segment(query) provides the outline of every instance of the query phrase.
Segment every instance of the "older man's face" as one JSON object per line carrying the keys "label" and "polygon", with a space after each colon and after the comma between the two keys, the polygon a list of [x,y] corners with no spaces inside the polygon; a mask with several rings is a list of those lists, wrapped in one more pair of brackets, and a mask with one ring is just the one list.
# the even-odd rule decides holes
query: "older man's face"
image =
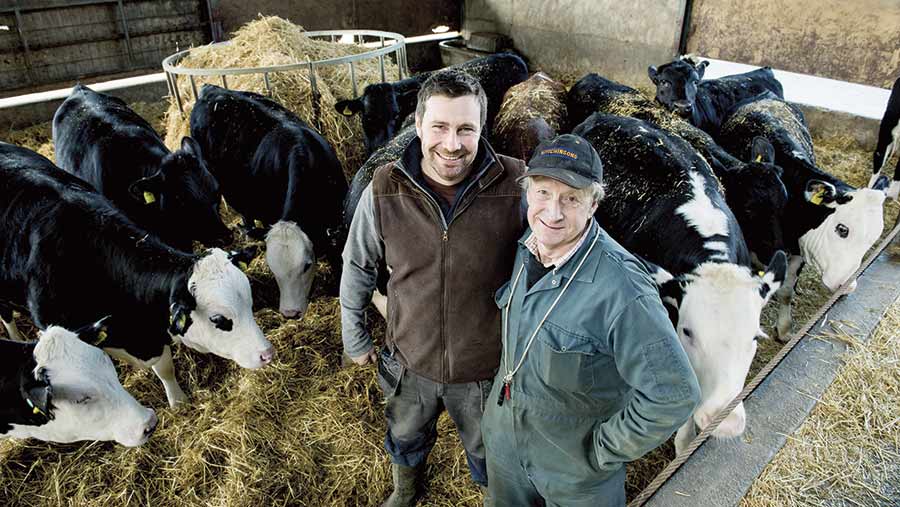
{"label": "older man's face", "polygon": [[596,208],[596,204],[592,202],[588,191],[577,189],[550,178],[538,176],[532,177],[527,194],[528,209],[527,214],[528,223],[545,253],[550,253],[555,256],[562,254],[576,243]]}

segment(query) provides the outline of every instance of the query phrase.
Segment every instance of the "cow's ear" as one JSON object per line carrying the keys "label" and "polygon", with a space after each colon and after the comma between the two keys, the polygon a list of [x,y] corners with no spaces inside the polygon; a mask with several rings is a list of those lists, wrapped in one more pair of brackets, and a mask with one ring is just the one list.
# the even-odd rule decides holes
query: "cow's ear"
{"label": "cow's ear", "polygon": [[657,79],[658,71],[656,66],[650,65],[648,68],[648,75],[652,82],[656,84],[657,83]]}
{"label": "cow's ear", "polygon": [[111,316],[106,316],[94,323],[83,327],[79,329],[74,333],[79,337],[79,339],[85,342],[101,348],[109,336],[109,327],[112,319]]}
{"label": "cow's ear", "polygon": [[673,278],[659,285],[660,297],[664,304],[677,310],[679,308],[684,295],[684,289],[683,280],[677,278]]}
{"label": "cow's ear", "polygon": [[758,136],[753,139],[751,147],[751,160],[758,163],[773,164],[775,155],[774,148],[770,142],[764,137]]}
{"label": "cow's ear", "polygon": [[192,321],[190,314],[196,307],[196,300],[189,290],[187,283],[188,279],[186,275],[176,278],[170,289],[170,304],[169,325],[168,332],[173,335],[184,335],[191,325]]}
{"label": "cow's ear", "polygon": [[199,159],[203,158],[202,157],[202,151],[198,142],[194,139],[188,136],[182,138],[181,146],[181,150]]}
{"label": "cow's ear", "polygon": [[827,182],[816,179],[810,179],[807,183],[804,195],[805,199],[812,204],[831,207],[835,207],[835,203],[839,196],[835,186]]}
{"label": "cow's ear", "polygon": [[160,194],[164,184],[163,176],[161,171],[157,171],[154,175],[137,180],[129,186],[129,193],[134,199],[147,205],[151,205],[155,203],[159,200]]}
{"label": "cow's ear", "polygon": [[249,263],[256,257],[258,250],[256,245],[251,245],[240,250],[227,252],[230,261],[241,270],[247,272]]}
{"label": "cow's ear", "polygon": [[19,382],[20,394],[24,399],[34,416],[43,416],[46,420],[50,420],[54,419],[52,408],[53,389],[45,367],[37,367],[33,372],[23,368]]}
{"label": "cow's ear", "polygon": [[784,283],[787,271],[787,257],[784,251],[778,250],[773,256],[765,272],[760,272],[760,282],[759,293],[764,305],[771,297]]}
{"label": "cow's ear", "polygon": [[363,109],[362,101],[359,99],[348,99],[339,101],[334,106],[336,111],[344,116],[349,117],[361,112]]}
{"label": "cow's ear", "polygon": [[705,71],[705,68],[708,66],[709,62],[705,60],[696,65],[695,68],[698,75],[698,79],[702,79],[704,75]]}

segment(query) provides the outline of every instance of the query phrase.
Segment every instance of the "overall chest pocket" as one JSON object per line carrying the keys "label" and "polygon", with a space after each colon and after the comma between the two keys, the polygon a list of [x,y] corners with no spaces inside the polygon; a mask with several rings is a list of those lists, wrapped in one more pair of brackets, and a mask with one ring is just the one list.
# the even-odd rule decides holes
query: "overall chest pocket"
{"label": "overall chest pocket", "polygon": [[538,334],[536,342],[539,361],[538,369],[544,382],[551,387],[566,391],[582,392],[593,389],[606,364],[611,362],[611,357],[599,351],[592,339],[572,333],[546,320]]}

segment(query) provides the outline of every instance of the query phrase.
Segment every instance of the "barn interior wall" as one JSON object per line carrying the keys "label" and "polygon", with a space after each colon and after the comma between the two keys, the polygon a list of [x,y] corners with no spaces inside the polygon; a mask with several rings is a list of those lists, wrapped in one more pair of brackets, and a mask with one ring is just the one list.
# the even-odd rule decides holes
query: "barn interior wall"
{"label": "barn interior wall", "polygon": [[728,0],[694,0],[687,49],[691,52],[715,58],[757,65],[769,65],[775,68],[886,88],[890,87],[900,74],[900,0],[794,0],[790,1],[750,0],[735,2]]}
{"label": "barn interior wall", "polygon": [[611,0],[582,1],[576,0],[562,0],[550,2],[543,0],[465,0],[463,34],[480,31],[498,32],[512,37],[516,48],[528,57],[532,67],[565,78],[576,78],[588,72],[594,72],[633,86],[649,86],[646,70],[649,64],[660,64],[670,60],[677,52],[686,0],[637,0],[630,2]]}

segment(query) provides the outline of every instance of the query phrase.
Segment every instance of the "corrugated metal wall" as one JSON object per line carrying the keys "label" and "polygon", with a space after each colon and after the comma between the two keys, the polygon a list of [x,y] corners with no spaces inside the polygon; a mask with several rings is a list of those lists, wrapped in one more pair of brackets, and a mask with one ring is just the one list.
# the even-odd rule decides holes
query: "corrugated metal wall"
{"label": "corrugated metal wall", "polygon": [[162,59],[177,50],[206,43],[208,21],[204,16],[205,0],[125,0],[9,1],[0,2],[0,90],[9,90],[70,81],[98,75],[114,74],[142,69],[160,69]]}

